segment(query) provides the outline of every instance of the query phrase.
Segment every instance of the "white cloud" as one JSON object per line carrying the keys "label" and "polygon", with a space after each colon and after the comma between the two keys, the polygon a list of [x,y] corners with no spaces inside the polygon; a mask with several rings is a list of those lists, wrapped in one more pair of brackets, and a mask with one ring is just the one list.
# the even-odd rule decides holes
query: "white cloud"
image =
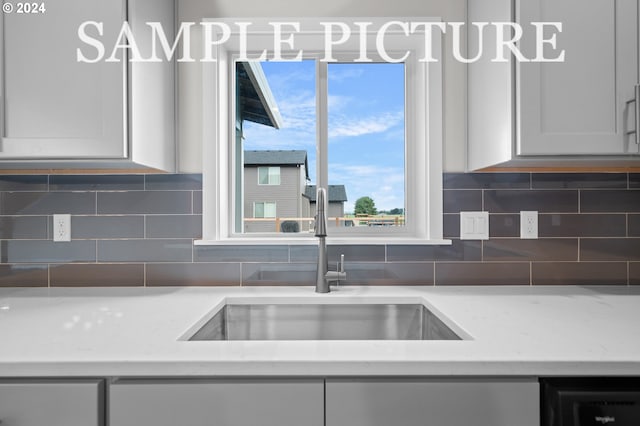
{"label": "white cloud", "polygon": [[370,117],[362,118],[356,118],[345,115],[341,115],[330,120],[329,137],[335,138],[344,137],[351,137],[374,134],[384,133],[403,123],[405,115],[401,112],[393,113],[385,112]]}

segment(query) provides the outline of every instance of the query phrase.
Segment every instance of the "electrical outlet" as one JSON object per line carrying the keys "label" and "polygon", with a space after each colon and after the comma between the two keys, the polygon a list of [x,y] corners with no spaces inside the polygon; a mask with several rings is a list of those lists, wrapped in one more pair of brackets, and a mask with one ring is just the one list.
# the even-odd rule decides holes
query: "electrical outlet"
{"label": "electrical outlet", "polygon": [[538,211],[520,211],[520,239],[538,239]]}
{"label": "electrical outlet", "polygon": [[54,214],[53,217],[53,241],[60,242],[66,242],[71,241],[71,215],[67,214]]}

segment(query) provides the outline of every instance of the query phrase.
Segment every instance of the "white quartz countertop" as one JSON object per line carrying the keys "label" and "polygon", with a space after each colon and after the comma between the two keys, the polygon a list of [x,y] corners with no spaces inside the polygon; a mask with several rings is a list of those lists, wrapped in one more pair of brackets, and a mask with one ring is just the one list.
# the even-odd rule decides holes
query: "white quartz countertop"
{"label": "white quartz countertop", "polygon": [[[0,377],[133,376],[452,376],[640,375],[640,288],[626,287],[343,287],[326,295],[316,295],[311,287],[210,288],[196,287],[129,288],[0,289]],[[293,301],[305,303],[324,302],[423,302],[450,320],[472,338],[460,341],[186,341],[179,339],[202,318],[224,302],[226,298],[270,298],[272,302]]]}

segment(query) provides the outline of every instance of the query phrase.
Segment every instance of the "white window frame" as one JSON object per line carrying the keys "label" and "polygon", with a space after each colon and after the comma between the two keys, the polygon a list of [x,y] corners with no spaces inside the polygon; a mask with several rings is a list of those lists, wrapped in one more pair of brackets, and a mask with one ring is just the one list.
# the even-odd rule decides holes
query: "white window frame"
{"label": "white window frame", "polygon": [[[301,31],[295,33],[295,49],[323,57],[324,29],[319,22],[337,21],[352,24],[356,22],[372,22],[367,33],[368,44],[375,51],[376,30],[389,21],[412,22],[437,22],[441,19],[415,18],[338,18],[324,19],[292,18],[274,19],[223,19],[232,29],[231,39],[225,44],[212,47],[215,62],[202,62],[203,80],[203,239],[195,242],[199,245],[225,244],[318,244],[313,234],[281,235],[252,233],[246,234],[235,233],[233,229],[233,197],[235,184],[232,169],[234,150],[230,149],[231,137],[235,128],[234,117],[230,112],[235,110],[233,71],[234,57],[239,51],[239,33],[234,32],[234,22],[252,22],[248,34],[249,52],[259,52],[273,47],[272,27],[269,22],[299,22]],[[362,230],[331,228],[327,241],[331,244],[451,244],[442,237],[442,174],[443,108],[442,35],[437,29],[432,32],[431,54],[438,62],[419,61],[425,56],[424,48],[426,38],[423,31],[417,31],[408,38],[397,25],[386,32],[385,45],[388,52],[412,52],[405,64],[405,123],[406,225],[395,229]],[[318,164],[327,164],[327,105],[321,101],[323,97],[318,95],[317,116]],[[355,32],[347,43],[334,47],[334,58],[350,55],[356,59],[359,43],[355,25],[351,25]],[[317,93],[327,91],[327,63],[317,61]],[[317,186],[327,188],[327,167],[317,172]]]}
{"label": "white window frame", "polygon": [[[257,177],[258,183],[257,181],[258,186],[276,186],[281,185],[281,168],[278,166],[258,166]],[[260,182],[260,169],[267,169],[267,183],[264,183],[264,184]],[[277,174],[278,182],[276,183],[272,183],[271,180],[272,175],[271,172],[272,169],[276,169],[278,170]]]}
{"label": "white window frame", "polygon": [[[253,218],[273,219],[277,218],[277,202],[265,201],[255,201],[253,204]],[[266,213],[264,213],[266,210],[265,208],[267,204],[273,205],[274,209],[274,215],[272,216],[265,216]],[[263,205],[263,216],[259,217],[256,216],[256,206],[257,204],[261,204]]]}

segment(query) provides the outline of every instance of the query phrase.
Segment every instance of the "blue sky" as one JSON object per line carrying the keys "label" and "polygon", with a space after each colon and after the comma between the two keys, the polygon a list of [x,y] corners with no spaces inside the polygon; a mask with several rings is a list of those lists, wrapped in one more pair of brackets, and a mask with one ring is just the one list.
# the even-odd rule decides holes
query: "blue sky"
{"label": "blue sky", "polygon": [[[329,64],[329,184],[345,184],[348,198],[345,208],[345,212],[352,212],[355,201],[362,196],[370,196],[374,200],[379,211],[404,207],[404,66],[400,64],[350,64]],[[262,66],[283,118],[283,127],[278,130],[248,122],[244,126],[245,150],[270,150],[304,149],[308,152],[311,181],[315,184],[315,114],[315,65],[313,61],[297,62],[264,62]]]}

